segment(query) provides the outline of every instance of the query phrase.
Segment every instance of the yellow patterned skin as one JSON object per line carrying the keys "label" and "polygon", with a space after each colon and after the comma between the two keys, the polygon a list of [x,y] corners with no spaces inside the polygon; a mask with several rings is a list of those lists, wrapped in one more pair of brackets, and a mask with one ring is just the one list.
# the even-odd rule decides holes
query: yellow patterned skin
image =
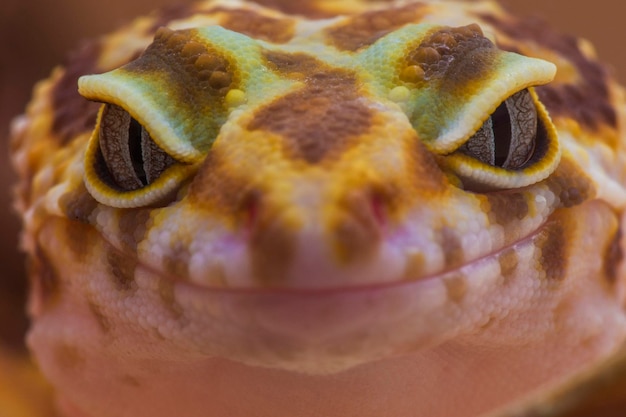
{"label": "yellow patterned skin", "polygon": [[13,123],[13,162],[20,175],[16,201],[24,222],[23,244],[32,265],[29,311],[33,321],[27,342],[44,375],[55,389],[61,414],[68,417],[151,416],[395,416],[476,417],[537,401],[615,355],[626,338],[622,225],[625,196],[624,109],[622,90],[596,61],[590,45],[509,15],[492,1],[214,1],[203,2],[138,19],[131,26],[88,44],[38,87],[26,114]]}

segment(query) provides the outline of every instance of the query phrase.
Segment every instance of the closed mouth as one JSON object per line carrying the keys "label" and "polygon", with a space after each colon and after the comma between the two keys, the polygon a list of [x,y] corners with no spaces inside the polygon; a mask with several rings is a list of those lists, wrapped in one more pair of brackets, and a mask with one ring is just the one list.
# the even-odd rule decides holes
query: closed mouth
{"label": "closed mouth", "polygon": [[150,270],[154,273],[174,281],[178,284],[197,291],[208,291],[225,295],[245,294],[252,295],[272,295],[321,297],[333,294],[348,294],[369,293],[381,290],[399,289],[414,286],[424,285],[464,273],[471,277],[468,271],[480,264],[495,262],[504,254],[514,252],[521,248],[531,246],[533,241],[544,232],[550,223],[550,219],[524,237],[496,250],[457,266],[432,274],[414,278],[405,278],[377,283],[369,283],[362,285],[348,285],[332,287],[311,288],[277,287],[239,287],[217,286],[207,286],[191,282],[160,272],[148,265],[141,263],[143,267]]}

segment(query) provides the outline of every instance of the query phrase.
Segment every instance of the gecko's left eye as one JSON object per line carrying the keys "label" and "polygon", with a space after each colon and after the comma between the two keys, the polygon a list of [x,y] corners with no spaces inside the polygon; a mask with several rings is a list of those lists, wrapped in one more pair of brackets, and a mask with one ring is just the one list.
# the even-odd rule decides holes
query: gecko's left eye
{"label": "gecko's left eye", "polygon": [[481,127],[459,150],[461,152],[491,166],[509,170],[519,170],[532,158],[535,149],[538,131],[538,119],[536,107],[527,89],[515,94],[503,102]]}
{"label": "gecko's left eye", "polygon": [[377,48],[366,58],[377,63],[373,70],[385,65],[386,54],[396,65],[397,71],[389,81],[389,98],[401,105],[419,139],[436,157],[439,164],[454,184],[470,192],[484,192],[525,187],[547,179],[558,167],[561,155],[557,131],[534,88],[553,82],[557,67],[549,62],[500,49],[495,35],[486,35],[478,24],[472,24],[464,27],[417,27],[404,29],[402,36],[411,39],[406,47],[396,54],[398,38],[386,37],[377,42]]}
{"label": "gecko's left eye", "polygon": [[478,191],[519,188],[533,184],[547,178],[558,166],[561,153],[556,130],[545,108],[533,88],[527,88],[516,93],[505,99],[477,130],[452,153],[444,156],[442,161],[461,181],[466,189]]}

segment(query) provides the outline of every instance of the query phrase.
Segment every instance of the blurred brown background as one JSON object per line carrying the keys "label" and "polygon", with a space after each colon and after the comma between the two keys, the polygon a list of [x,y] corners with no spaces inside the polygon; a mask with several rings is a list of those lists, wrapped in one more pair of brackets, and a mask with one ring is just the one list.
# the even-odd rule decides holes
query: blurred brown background
{"label": "blurred brown background", "polygon": [[[176,0],[55,0],[1,0],[0,9],[0,248],[0,316],[5,318],[12,313],[14,326],[8,330],[0,327],[0,339],[18,339],[25,326],[24,318],[15,316],[16,307],[23,303],[22,295],[25,276],[22,257],[16,249],[19,221],[12,211],[10,197],[11,185],[14,179],[8,160],[8,128],[10,120],[22,111],[30,95],[32,84],[37,80],[47,76],[54,65],[61,62],[66,51],[76,46],[80,40],[109,31],[126,22],[133,16],[144,13],[158,6],[174,3]],[[623,19],[624,5],[620,6],[618,0],[558,0],[502,0],[513,10],[520,14],[541,16],[552,25],[564,32],[577,34],[591,40],[596,46],[601,57],[613,68],[619,80],[626,81],[626,54],[621,50],[626,34]]]}

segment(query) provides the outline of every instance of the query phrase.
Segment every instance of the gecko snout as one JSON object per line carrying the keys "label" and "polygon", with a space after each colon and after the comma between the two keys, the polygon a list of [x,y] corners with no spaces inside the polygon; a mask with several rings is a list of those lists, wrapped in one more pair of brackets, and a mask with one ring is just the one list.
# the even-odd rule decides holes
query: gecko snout
{"label": "gecko snout", "polygon": [[328,285],[327,279],[345,276],[342,271],[358,266],[366,265],[377,258],[387,222],[386,202],[383,196],[365,191],[352,189],[337,198],[323,198],[322,194],[293,196],[288,202],[275,196],[256,194],[247,198],[245,206],[247,244],[254,276],[265,285],[280,286],[284,283],[297,281],[306,276],[311,276],[306,285]]}

